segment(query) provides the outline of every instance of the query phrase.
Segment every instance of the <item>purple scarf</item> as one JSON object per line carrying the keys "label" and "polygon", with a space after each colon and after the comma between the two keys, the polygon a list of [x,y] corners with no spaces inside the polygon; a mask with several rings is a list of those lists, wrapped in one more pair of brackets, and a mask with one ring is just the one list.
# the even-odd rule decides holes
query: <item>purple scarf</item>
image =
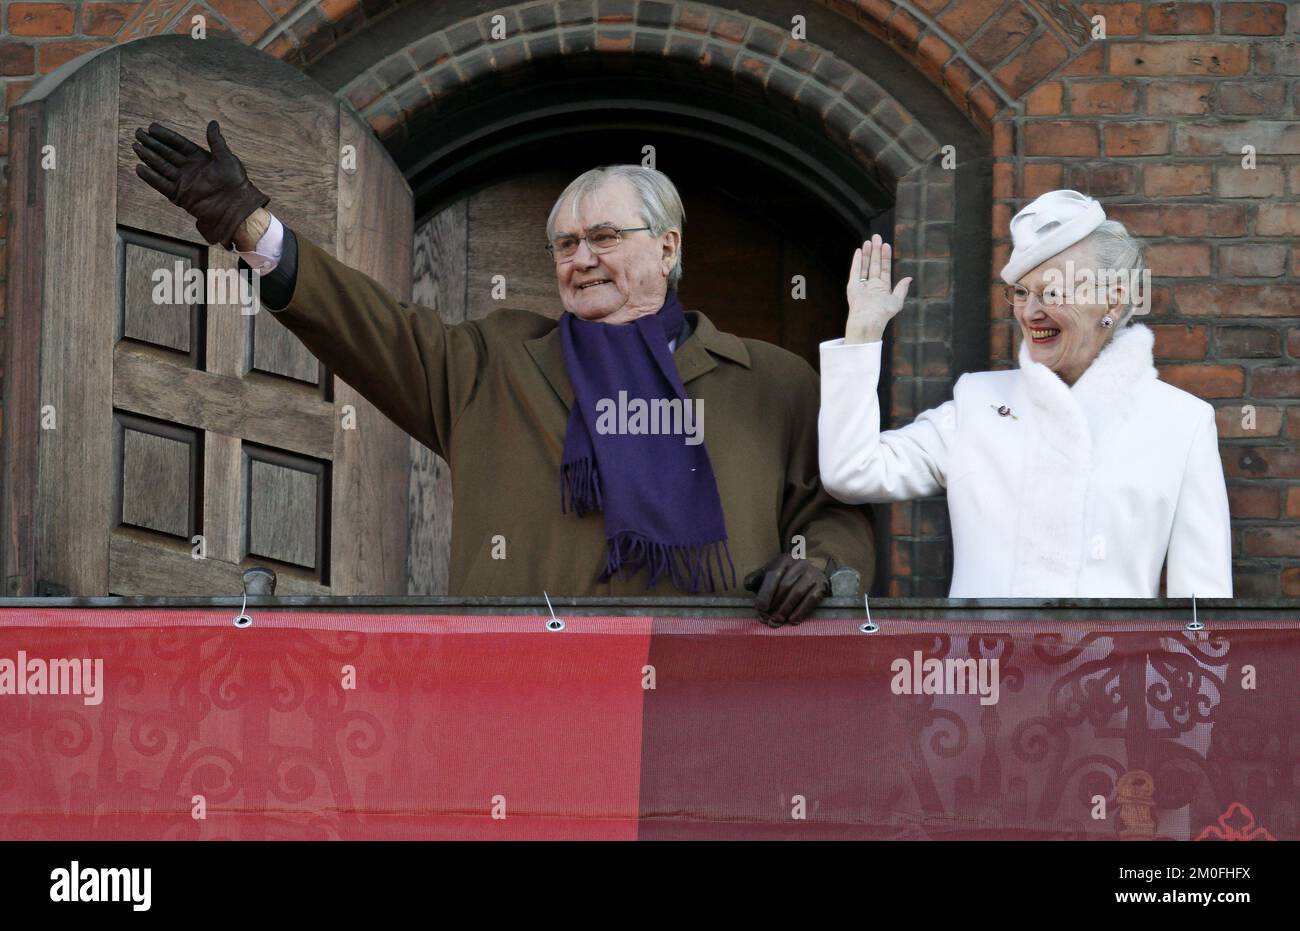
{"label": "purple scarf", "polygon": [[565,312],[560,322],[563,357],[575,397],[568,422],[561,465],[561,507],[582,517],[590,510],[603,510],[607,543],[606,563],[599,580],[603,582],[620,570],[626,576],[648,566],[650,589],[668,572],[676,589],[698,593],[707,576],[709,590],[716,591],[712,564],[716,561],[724,588],[735,588],[735,569],[728,549],[723,509],[705,444],[687,445],[685,434],[597,432],[598,401],[615,406],[615,428],[621,391],[630,402],[640,398],[649,410],[651,399],[676,399],[690,404],[667,343],[680,336],[684,325],[683,307],[671,288],[660,311],[621,326],[587,321]]}

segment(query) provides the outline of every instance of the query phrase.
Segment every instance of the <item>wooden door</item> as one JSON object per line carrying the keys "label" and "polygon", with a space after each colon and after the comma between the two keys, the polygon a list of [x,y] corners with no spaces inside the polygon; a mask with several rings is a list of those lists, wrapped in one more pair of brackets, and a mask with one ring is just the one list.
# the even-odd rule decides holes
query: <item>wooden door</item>
{"label": "wooden door", "polygon": [[405,435],[346,385],[334,378],[266,311],[249,313],[234,293],[193,304],[158,299],[155,269],[237,269],[237,255],[204,242],[190,217],[136,177],[133,132],[155,120],[203,144],[207,122],[214,118],[281,220],[404,299],[410,294],[412,205],[409,187],[390,157],[352,110],[297,70],[235,40],[154,37],[103,50],[45,78],[11,112],[12,233],[4,438],[4,577],[6,594],[238,594],[244,567],[263,564],[276,570],[281,594],[405,594],[409,450]]}

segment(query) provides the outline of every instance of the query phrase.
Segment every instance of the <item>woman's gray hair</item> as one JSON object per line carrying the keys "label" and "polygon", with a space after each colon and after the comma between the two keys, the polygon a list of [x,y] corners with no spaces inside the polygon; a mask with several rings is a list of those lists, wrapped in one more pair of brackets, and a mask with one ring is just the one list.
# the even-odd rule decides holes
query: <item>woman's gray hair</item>
{"label": "woman's gray hair", "polygon": [[[619,164],[598,167],[585,172],[570,183],[556,201],[548,217],[546,233],[548,240],[554,238],[561,203],[573,194],[572,209],[576,220],[582,196],[599,189],[611,179],[620,178],[627,180],[637,192],[641,206],[642,223],[650,228],[651,236],[661,236],[670,229],[677,229],[680,233],[684,224],[684,210],[679,193],[668,177],[658,170],[630,164]],[[683,273],[682,244],[679,239],[676,262],[668,278],[668,287],[676,289]]]}
{"label": "woman's gray hair", "polygon": [[[1094,244],[1094,262],[1100,277],[1102,271],[1109,275],[1118,275],[1129,284],[1126,294],[1127,303],[1115,328],[1127,326],[1138,307],[1135,301],[1138,291],[1136,283],[1145,270],[1144,251],[1143,244],[1131,235],[1120,221],[1105,220],[1086,239]],[[1150,296],[1143,287],[1142,300],[1150,300]]]}

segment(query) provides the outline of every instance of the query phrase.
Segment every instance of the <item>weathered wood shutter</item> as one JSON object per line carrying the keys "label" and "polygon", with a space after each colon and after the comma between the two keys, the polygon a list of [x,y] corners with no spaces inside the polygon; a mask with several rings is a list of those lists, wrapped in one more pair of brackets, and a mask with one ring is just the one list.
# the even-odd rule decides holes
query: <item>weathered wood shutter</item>
{"label": "weathered wood shutter", "polygon": [[[402,173],[355,113],[296,69],[233,40],[164,36],[112,47],[71,63],[38,83],[11,113],[11,185],[14,199],[4,433],[4,590],[6,594],[226,594],[239,592],[241,569],[257,564],[276,569],[280,593],[405,594],[409,449],[406,435],[320,365],[268,312],[244,314],[236,297],[191,306],[153,301],[155,268],[235,269],[238,256],[202,241],[191,218],[136,177],[133,132],[156,120],[203,144],[207,121],[214,118],[281,220],[404,298],[411,292],[412,200]],[[206,558],[192,557],[200,535]],[[340,155],[355,148],[355,168]]]}

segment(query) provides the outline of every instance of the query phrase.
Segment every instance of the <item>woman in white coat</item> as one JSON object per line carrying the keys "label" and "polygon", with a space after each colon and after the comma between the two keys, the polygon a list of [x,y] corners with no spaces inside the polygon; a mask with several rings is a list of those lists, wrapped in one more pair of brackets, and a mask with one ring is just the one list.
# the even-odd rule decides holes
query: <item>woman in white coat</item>
{"label": "woman in white coat", "polygon": [[[954,385],[953,398],[898,430],[881,431],[877,394],[884,327],[901,310],[911,278],[891,287],[890,248],[875,237],[855,253],[848,289],[849,309],[845,338],[821,343],[820,473],[828,493],[847,503],[897,502],[946,492],[955,552],[950,597],[1156,597],[1166,560],[1168,597],[1231,597],[1232,590],[1229,512],[1212,405],[1156,378],[1149,327],[1129,323],[1135,313],[1146,313],[1141,245],[1116,221],[1107,221],[1099,202],[1073,191],[1054,191],[1037,198],[1011,220],[1013,251],[1002,276],[1022,337],[1017,370],[964,374]],[[1089,279],[1121,283],[1089,293]]]}

